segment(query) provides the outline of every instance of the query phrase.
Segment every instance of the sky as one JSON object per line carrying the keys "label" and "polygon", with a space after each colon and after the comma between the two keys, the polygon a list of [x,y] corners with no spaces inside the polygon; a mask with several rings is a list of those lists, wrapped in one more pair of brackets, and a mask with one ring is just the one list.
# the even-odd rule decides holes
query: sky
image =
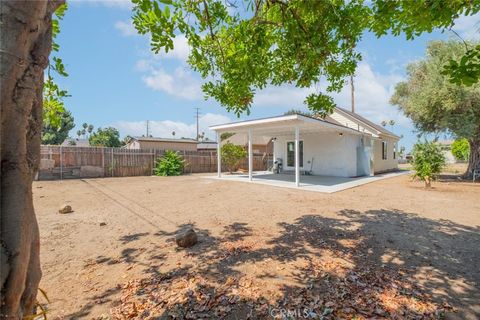
{"label": "sky", "polygon": [[[69,77],[57,80],[72,95],[65,102],[67,109],[71,111],[78,126],[69,133],[73,138],[83,122],[93,124],[95,128],[112,126],[119,129],[121,136],[140,136],[146,133],[146,124],[149,119],[150,134],[156,137],[171,138],[174,130],[176,138],[185,137],[195,138],[196,132],[195,108],[200,108],[200,132],[205,132],[206,136],[213,139],[214,135],[207,127],[233,121],[280,115],[291,109],[307,110],[302,102],[310,91],[289,86],[269,87],[257,93],[249,116],[244,115],[239,118],[229,113],[213,99],[205,100],[201,88],[202,78],[190,69],[186,62],[189,50],[186,40],[180,36],[175,39],[174,50],[168,53],[153,54],[150,49],[148,36],[138,35],[131,23],[131,3],[126,0],[69,0],[69,9],[60,25],[61,31],[57,42],[61,45],[59,54],[66,66]],[[399,144],[409,150],[417,139],[412,123],[396,107],[388,104],[396,83],[405,80],[405,69],[408,64],[422,58],[428,41],[455,37],[452,32],[434,32],[409,41],[402,37],[385,36],[379,39],[367,32],[358,47],[364,59],[358,65],[354,82],[356,112],[374,122],[394,120],[396,125],[387,127],[398,135],[404,135]],[[465,39],[470,39],[478,36],[478,16],[460,18],[453,29]],[[337,105],[350,109],[350,88],[346,88],[333,96]]]}

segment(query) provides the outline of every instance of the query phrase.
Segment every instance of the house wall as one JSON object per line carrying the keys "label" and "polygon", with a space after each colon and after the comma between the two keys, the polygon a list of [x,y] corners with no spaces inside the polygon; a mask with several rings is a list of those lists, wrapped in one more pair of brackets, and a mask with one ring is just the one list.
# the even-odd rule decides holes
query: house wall
{"label": "house wall", "polygon": [[[300,140],[304,140],[304,151],[303,170],[309,171],[312,166],[313,174],[346,177],[352,177],[357,176],[357,147],[361,146],[361,136],[344,133],[341,137],[337,132],[327,133],[304,134],[300,133]],[[294,170],[294,167],[287,167],[287,141],[294,141],[294,134],[290,135],[277,137],[274,148],[275,158],[281,158],[283,163],[283,168],[285,171]],[[313,157],[313,167],[311,163]]]}
{"label": "house wall", "polygon": [[197,151],[197,143],[195,142],[189,143],[191,142],[180,142],[158,141],[137,141],[135,140],[128,144],[127,147],[129,149],[134,149],[157,150],[162,150],[185,151]]}
{"label": "house wall", "polygon": [[[397,140],[391,138],[385,137],[380,137],[380,139],[374,139],[374,173],[378,173],[390,171],[398,169],[398,145],[397,148],[397,152],[396,159],[393,158],[394,148],[397,144]],[[382,141],[387,141],[387,160],[382,159]]]}
{"label": "house wall", "polygon": [[357,122],[352,120],[349,118],[341,114],[336,111],[334,111],[329,117],[340,123],[340,124],[359,131],[364,132],[373,133],[371,129],[363,126]]}

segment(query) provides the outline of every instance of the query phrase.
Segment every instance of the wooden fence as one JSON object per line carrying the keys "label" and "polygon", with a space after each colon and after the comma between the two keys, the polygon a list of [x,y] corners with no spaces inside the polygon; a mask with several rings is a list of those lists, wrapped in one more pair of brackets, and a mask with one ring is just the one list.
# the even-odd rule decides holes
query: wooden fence
{"label": "wooden fence", "polygon": [[[118,148],[59,146],[41,145],[41,159],[40,168],[37,177],[38,180],[50,180],[80,178],[111,177],[140,176],[145,176],[152,175],[156,159],[162,157],[165,151],[163,150],[138,150]],[[216,172],[217,168],[217,155],[216,151],[179,151],[179,153],[185,160],[185,164],[184,173],[197,173]],[[254,154],[253,159],[253,170],[258,171],[266,170],[271,163],[272,155],[260,154]],[[248,159],[246,158],[241,161],[240,168],[244,169],[248,169]],[[222,171],[226,171],[225,166],[222,166]]]}

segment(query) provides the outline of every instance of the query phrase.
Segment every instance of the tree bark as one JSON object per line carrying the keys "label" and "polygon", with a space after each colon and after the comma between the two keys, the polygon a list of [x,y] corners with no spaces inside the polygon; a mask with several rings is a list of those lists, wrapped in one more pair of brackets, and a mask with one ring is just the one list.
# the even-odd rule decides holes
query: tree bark
{"label": "tree bark", "polygon": [[1,44],[0,59],[1,93],[0,100],[1,108],[0,143],[1,166],[0,175],[1,198],[0,225],[0,278],[1,290],[0,319],[20,319],[27,315],[32,315],[41,274],[39,255],[39,232],[32,201],[32,182],[39,163],[42,120],[42,97],[44,70],[48,64],[48,58],[51,50],[52,32],[52,14],[63,1],[40,1],[0,0],[0,40]]}
{"label": "tree bark", "polygon": [[470,151],[469,160],[467,170],[463,178],[470,179],[473,177],[473,172],[475,169],[480,170],[480,134],[479,132],[476,136],[471,139],[469,139]]}

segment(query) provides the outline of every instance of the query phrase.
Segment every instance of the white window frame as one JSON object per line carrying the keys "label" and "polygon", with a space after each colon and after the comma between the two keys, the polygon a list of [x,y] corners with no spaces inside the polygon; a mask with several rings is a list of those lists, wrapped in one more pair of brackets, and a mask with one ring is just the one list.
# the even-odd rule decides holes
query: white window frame
{"label": "white window frame", "polygon": [[382,160],[388,160],[388,144],[386,140],[382,140]]}

